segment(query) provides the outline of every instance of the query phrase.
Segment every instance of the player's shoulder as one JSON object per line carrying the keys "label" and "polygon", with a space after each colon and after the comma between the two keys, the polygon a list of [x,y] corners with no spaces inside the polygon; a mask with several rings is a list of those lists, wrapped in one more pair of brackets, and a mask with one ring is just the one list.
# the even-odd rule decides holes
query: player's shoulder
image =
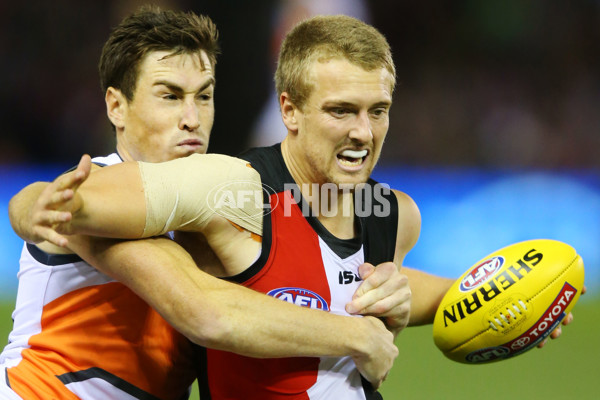
{"label": "player's shoulder", "polygon": [[238,156],[247,161],[260,175],[262,183],[266,185],[275,192],[279,192],[284,190],[286,184],[296,184],[288,169],[283,158],[280,143],[266,147],[258,147],[247,150]]}
{"label": "player's shoulder", "polygon": [[399,190],[391,189],[397,200],[398,206],[398,233],[396,243],[396,247],[398,252],[406,253],[414,247],[420,235],[421,225],[421,215],[418,207],[415,201],[407,194]]}
{"label": "player's shoulder", "polygon": [[373,179],[369,179],[362,189],[362,197],[369,196],[374,199],[372,202],[375,207],[381,206],[381,200],[382,200],[391,205],[391,210],[395,211],[385,214],[391,217],[397,216],[400,222],[409,220],[413,222],[420,221],[420,212],[416,203],[411,196],[406,193],[399,190],[390,188],[388,184],[379,182]]}
{"label": "player's shoulder", "polygon": [[214,153],[202,154],[195,153],[186,157],[179,158],[174,160],[168,161],[168,163],[186,163],[201,164],[212,165],[216,167],[221,166],[233,166],[246,165],[249,163],[244,159],[223,154]]}
{"label": "player's shoulder", "polygon": [[392,193],[394,194],[398,204],[399,214],[399,218],[411,218],[421,220],[420,212],[418,206],[412,197],[406,193],[392,188]]}
{"label": "player's shoulder", "polygon": [[230,179],[237,180],[244,180],[259,181],[260,179],[258,172],[254,170],[249,162],[241,158],[222,154],[212,153],[207,154],[195,154],[176,160],[170,161],[170,163],[175,162],[181,164],[185,169],[187,165],[193,170],[197,170],[205,175],[208,171],[213,176],[221,177],[226,180]]}
{"label": "player's shoulder", "polygon": [[263,163],[270,164],[282,160],[281,143],[278,143],[272,146],[251,148],[239,154],[239,158],[240,158],[252,163],[263,164]]}

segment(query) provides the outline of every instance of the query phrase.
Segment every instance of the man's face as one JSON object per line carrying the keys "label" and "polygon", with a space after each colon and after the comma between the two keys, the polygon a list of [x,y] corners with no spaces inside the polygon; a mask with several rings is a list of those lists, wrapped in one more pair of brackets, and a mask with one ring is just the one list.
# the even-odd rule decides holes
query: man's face
{"label": "man's face", "polygon": [[[121,155],[126,159],[150,162],[160,162],[186,156],[195,153],[206,153],[214,118],[214,74],[206,53],[194,54],[184,54],[166,57],[171,53],[164,51],[150,52],[141,62],[137,83],[132,102],[125,101],[123,114],[122,129],[117,129],[117,147]],[[200,61],[202,56],[204,67]]]}
{"label": "man's face", "polygon": [[313,89],[304,106],[296,114],[298,122],[297,142],[300,146],[296,150],[303,154],[296,154],[294,158],[303,160],[299,163],[302,178],[315,183],[356,184],[365,182],[370,175],[379,157],[389,124],[389,111],[392,101],[392,77],[385,68],[367,71],[343,59],[333,59],[325,62],[313,62],[309,78],[313,85]]}

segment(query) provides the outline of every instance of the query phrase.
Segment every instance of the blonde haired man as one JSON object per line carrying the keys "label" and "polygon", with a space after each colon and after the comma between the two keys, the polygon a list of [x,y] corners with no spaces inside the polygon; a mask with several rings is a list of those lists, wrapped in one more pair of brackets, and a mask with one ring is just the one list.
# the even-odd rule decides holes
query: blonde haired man
{"label": "blonde haired man", "polygon": [[[0,356],[1,373],[0,393],[11,398],[146,398],[184,399],[199,367],[194,348],[188,340],[202,345],[256,357],[347,355],[353,358],[366,376],[376,384],[384,377],[397,353],[391,335],[377,318],[348,318],[294,306],[230,283],[211,277],[197,268],[189,254],[169,238],[159,237],[143,241],[116,242],[75,235],[68,238],[68,247],[52,233],[55,206],[69,198],[59,191],[65,182],[76,183],[82,171],[60,177],[53,185],[37,184],[25,190],[10,203],[11,218],[17,231],[39,245],[26,244],[23,251],[18,296],[10,342]],[[93,183],[96,175],[122,165],[135,165],[134,160],[152,163],[205,153],[213,120],[214,67],[218,50],[216,29],[209,18],[154,9],[143,9],[121,23],[108,40],[101,58],[100,69],[108,114],[117,134],[117,153],[93,161],[110,166],[95,168],[86,185]],[[213,272],[222,269],[221,262],[200,242],[191,247],[201,267]],[[114,177],[126,186],[130,181],[126,175]],[[40,197],[32,212],[27,207]],[[45,226],[38,221],[47,219],[51,221]],[[321,336],[311,335],[321,328]]]}

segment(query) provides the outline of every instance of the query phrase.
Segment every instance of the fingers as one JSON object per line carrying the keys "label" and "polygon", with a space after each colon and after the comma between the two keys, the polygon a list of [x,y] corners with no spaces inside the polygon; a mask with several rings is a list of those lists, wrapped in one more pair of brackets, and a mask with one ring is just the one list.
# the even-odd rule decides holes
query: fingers
{"label": "fingers", "polygon": [[405,289],[397,288],[399,289],[390,291],[383,289],[381,291],[373,290],[347,304],[346,311],[351,314],[371,315],[381,317],[404,315],[409,313],[411,295],[410,290],[407,285]]}
{"label": "fingers", "polygon": [[[363,263],[358,270],[360,277],[363,281],[359,287],[354,294],[352,298],[356,298],[361,296],[365,293],[373,289],[374,287],[379,286],[377,283],[378,279],[377,274],[374,278],[372,275],[376,270],[372,264],[368,263]],[[378,272],[379,275],[384,272],[383,270]]]}
{"label": "fingers", "polygon": [[[550,338],[553,339],[557,339],[562,334],[562,330],[560,325],[550,334]],[[545,339],[536,346],[539,348],[543,348],[547,343],[548,342],[548,338]]]}
{"label": "fingers", "polygon": [[571,324],[574,318],[572,313],[570,311],[564,319],[563,318],[562,325],[566,325]]}
{"label": "fingers", "polygon": [[51,184],[44,191],[41,195],[38,201],[37,208],[41,209],[50,210],[54,210],[58,209],[61,205],[67,202],[73,198],[74,194],[73,189],[58,189]]}
{"label": "fingers", "polygon": [[353,297],[352,301],[346,305],[346,311],[351,314],[370,314],[380,316],[387,316],[388,311],[389,312],[400,304],[410,299],[410,290],[408,286],[408,280],[406,276],[399,273],[397,267],[392,263],[382,263],[376,268],[369,264],[365,264],[359,268],[359,272],[364,279]]}
{"label": "fingers", "polygon": [[394,263],[383,263],[374,268],[370,265],[361,266],[361,270],[365,273],[366,278],[358,289],[352,301],[346,305],[346,311],[351,314],[369,315],[384,319],[386,327],[396,334],[406,327],[410,320],[411,298],[412,294],[409,286],[407,276],[400,274]]}
{"label": "fingers", "polygon": [[51,227],[58,224],[70,221],[72,216],[69,211],[58,210],[73,198],[74,193],[72,189],[60,190],[59,188],[67,181],[72,182],[72,179],[64,179],[51,184],[46,187],[34,205],[31,214],[31,222],[35,229],[39,227]]}
{"label": "fingers", "polygon": [[45,187],[32,207],[29,214],[30,221],[36,242],[47,241],[55,245],[66,248],[68,241],[61,233],[68,233],[68,223],[72,220],[72,215],[69,209],[76,191],[81,184],[89,175],[91,171],[91,158],[87,155],[83,155],[76,169],[72,172],[61,175]]}
{"label": "fingers", "polygon": [[[572,313],[570,313],[565,316],[560,326],[559,324],[555,329],[549,336],[551,339],[555,339],[559,338],[562,334],[562,328],[563,324],[564,326],[568,325],[572,322],[574,318]],[[541,342],[536,346],[539,348],[543,348],[547,343],[548,339],[547,338]]]}
{"label": "fingers", "polygon": [[88,154],[84,154],[79,161],[79,164],[77,164],[77,168],[74,170],[76,171],[83,174],[82,176],[85,180],[90,174],[91,169],[92,171],[92,159]]}
{"label": "fingers", "polygon": [[358,270],[360,278],[364,280],[365,280],[375,271],[375,267],[372,264],[368,263],[363,263],[363,264],[359,266]]}
{"label": "fingers", "polygon": [[374,388],[378,388],[385,379],[393,365],[393,363],[399,353],[397,346],[394,343],[394,337],[386,328],[381,321],[376,318],[367,316],[364,318],[360,318],[360,323],[368,327],[368,331],[365,343],[369,343],[369,347],[366,353],[353,356],[357,368],[363,377],[364,377],[372,384]]}
{"label": "fingers", "polygon": [[396,273],[398,273],[397,266],[390,262],[379,264],[376,269],[372,264],[366,263],[362,264],[359,268],[359,273],[363,281],[352,298],[357,298],[372,290],[377,288],[387,281]]}
{"label": "fingers", "polygon": [[42,221],[52,216],[60,222],[63,217],[57,217],[52,214],[47,215],[43,212],[49,210],[53,211],[58,209],[74,197],[74,189],[78,187],[83,182],[84,172],[80,171],[74,171],[74,172],[60,176],[51,183],[43,190],[34,207],[34,212],[37,212],[36,218]]}
{"label": "fingers", "polygon": [[88,177],[91,171],[91,159],[89,155],[86,154],[82,156],[76,169],[70,173],[62,175],[55,180],[55,182],[57,185],[57,191],[61,191],[67,189],[71,189],[76,190],[81,183]]}
{"label": "fingers", "polygon": [[49,227],[66,222],[70,221],[72,217],[71,213],[67,211],[47,210],[39,210],[32,219],[32,223],[33,223],[35,227]]}
{"label": "fingers", "polygon": [[562,333],[562,329],[560,325],[550,334],[550,338],[553,339],[557,339]]}
{"label": "fingers", "polygon": [[76,169],[72,172],[61,175],[45,188],[36,203],[34,209],[37,213],[35,222],[50,225],[70,220],[70,213],[46,213],[47,210],[53,211],[58,210],[74,198],[75,192],[78,188],[87,178],[91,171],[91,158],[87,155],[83,155]]}
{"label": "fingers", "polygon": [[65,248],[68,244],[68,239],[61,235],[51,228],[38,228],[37,232],[39,236],[44,240],[57,246]]}
{"label": "fingers", "polygon": [[87,155],[83,155],[76,169],[68,173],[61,175],[52,182],[45,191],[50,197],[47,201],[48,204],[55,204],[72,198],[75,190],[87,179],[91,171],[91,158]]}
{"label": "fingers", "polygon": [[36,212],[34,217],[32,217],[33,232],[38,240],[38,242],[43,241],[47,241],[60,247],[66,247],[68,243],[67,239],[59,233],[63,225],[71,220],[72,216],[70,212],[51,210],[44,210],[46,209]]}

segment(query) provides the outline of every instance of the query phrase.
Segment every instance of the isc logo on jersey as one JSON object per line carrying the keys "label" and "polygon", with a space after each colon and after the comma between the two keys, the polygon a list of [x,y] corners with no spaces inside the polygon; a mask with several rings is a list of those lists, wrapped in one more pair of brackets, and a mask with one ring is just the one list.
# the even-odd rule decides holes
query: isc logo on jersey
{"label": "isc logo on jersey", "polygon": [[306,289],[291,287],[284,287],[271,290],[266,294],[278,299],[286,301],[293,304],[314,309],[317,309],[325,311],[330,311],[327,302],[318,294],[312,291]]}
{"label": "isc logo on jersey", "polygon": [[461,282],[460,287],[460,292],[467,292],[483,284],[501,268],[504,262],[504,257],[500,256],[496,256],[487,260],[476,266],[465,276]]}

